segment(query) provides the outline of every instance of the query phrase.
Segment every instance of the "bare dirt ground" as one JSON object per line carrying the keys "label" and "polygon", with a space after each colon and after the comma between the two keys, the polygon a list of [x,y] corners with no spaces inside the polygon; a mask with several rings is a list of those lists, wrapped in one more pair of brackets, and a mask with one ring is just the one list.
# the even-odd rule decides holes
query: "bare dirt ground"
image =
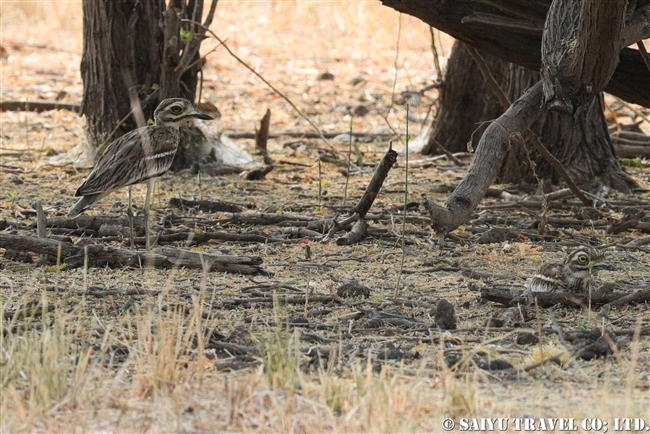
{"label": "bare dirt ground", "polygon": [[[346,176],[339,165],[324,161],[330,148],[319,139],[278,136],[268,142],[277,167],[261,181],[247,181],[237,175],[200,178],[187,172],[168,174],[159,181],[154,203],[156,221],[172,210],[177,217],[167,229],[259,235],[263,242],[211,240],[201,244],[171,243],[197,252],[261,256],[266,275],[243,275],[182,268],[70,268],[46,264],[33,252],[31,263],[0,257],[0,288],[3,316],[0,359],[2,373],[1,432],[60,432],[93,431],[128,432],[264,431],[269,432],[439,432],[444,418],[481,417],[572,417],[580,431],[586,418],[599,418],[613,428],[615,418],[638,417],[650,422],[650,347],[645,332],[650,324],[646,303],[618,306],[604,312],[559,307],[538,309],[529,319],[511,324],[486,320],[504,311],[504,306],[481,299],[480,287],[508,286],[520,289],[541,263],[563,257],[563,250],[582,244],[609,245],[607,262],[617,269],[601,273],[601,278],[629,290],[649,289],[650,257],[646,249],[616,247],[643,236],[637,229],[611,235],[605,230],[623,217],[625,205],[648,211],[648,192],[626,197],[613,193],[597,215],[569,205],[548,210],[548,236],[540,239],[534,225],[542,211],[486,198],[472,221],[439,248],[422,206],[409,208],[410,221],[402,227],[407,165],[401,153],[373,206],[370,236],[356,245],[343,246],[287,231],[287,225],[251,220],[262,212],[317,221],[343,214],[360,198],[389,143],[372,135],[397,133],[395,148],[403,149],[407,110],[396,97],[437,81],[428,26],[370,2],[220,2],[212,29],[242,58],[284,93],[324,131],[346,133],[353,113],[353,131],[369,134],[357,141],[359,170],[352,171],[345,201]],[[34,200],[42,200],[48,220],[65,215],[88,168],[49,165],[51,155],[67,153],[84,141],[83,118],[64,110],[41,113],[1,111],[0,180],[0,223],[5,234],[34,234]],[[80,102],[81,4],[77,2],[2,2],[1,100]],[[311,130],[289,105],[220,48],[207,60],[202,97],[220,109],[219,131],[252,132],[268,107],[272,110],[271,133]],[[412,153],[408,174],[408,201],[421,202],[421,193],[440,204],[467,169],[444,159],[433,161]],[[573,344],[564,342],[567,333],[605,326],[619,342],[612,354],[591,360],[571,357]],[[171,198],[235,203],[246,209],[241,216],[172,208]],[[416,136],[435,112],[436,89],[429,91],[409,110],[423,122],[409,122],[409,133]],[[104,198],[87,215],[123,217],[126,203],[125,191]],[[454,305],[459,328],[445,331],[434,325],[435,306],[443,297]],[[337,287],[354,280],[371,290],[369,298],[336,296]],[[478,233],[492,225],[506,229],[506,240],[480,245]],[[628,169],[642,185],[650,185],[648,162],[637,160]],[[435,33],[441,61],[449,54],[451,38]],[[77,230],[51,230],[51,235],[70,236],[75,243],[90,237]],[[538,344],[522,345],[514,342],[523,331],[539,337]],[[126,236],[96,241],[114,247],[129,248]],[[337,156],[347,158],[348,140],[332,140]],[[134,201],[139,212],[144,201],[144,187],[136,187]],[[253,140],[242,139],[235,142],[253,154]],[[558,363],[535,364],[559,353]],[[217,44],[206,41],[205,53]]]}

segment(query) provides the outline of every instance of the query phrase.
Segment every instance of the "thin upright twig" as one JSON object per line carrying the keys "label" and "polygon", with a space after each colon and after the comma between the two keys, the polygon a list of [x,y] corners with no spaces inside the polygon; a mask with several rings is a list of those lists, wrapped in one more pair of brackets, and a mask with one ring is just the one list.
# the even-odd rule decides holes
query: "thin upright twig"
{"label": "thin upright twig", "polygon": [[643,41],[638,41],[640,42],[637,42],[638,51],[639,51],[644,62],[649,71],[650,71],[650,57],[646,49]]}
{"label": "thin upright twig", "polygon": [[442,69],[440,65],[438,52],[435,41],[435,35],[433,27],[429,26],[431,41],[431,46],[435,71],[436,69],[437,80],[442,80],[443,78]]}
{"label": "thin upright twig", "polygon": [[401,257],[397,283],[395,291],[395,298],[397,298],[399,294],[400,285],[404,267],[405,255],[406,220],[406,216],[408,208],[408,176],[409,154],[408,143],[409,145],[409,105],[407,102],[406,107],[406,129],[405,152],[405,182],[404,205],[402,224]]}
{"label": "thin upright twig", "polygon": [[354,116],[351,116],[350,120],[349,139],[349,143],[347,161],[347,169],[346,180],[344,190],[344,196],[343,205],[347,204],[347,197],[348,187],[351,169],[351,156],[353,137],[353,124]]}
{"label": "thin upright twig", "polygon": [[396,51],[394,63],[394,67],[395,71],[394,76],[392,87],[391,100],[390,108],[392,109],[395,100],[395,96],[396,84],[399,70],[398,65],[399,52],[399,48],[401,36],[401,31],[402,15],[400,12],[398,20],[398,29],[396,45]]}

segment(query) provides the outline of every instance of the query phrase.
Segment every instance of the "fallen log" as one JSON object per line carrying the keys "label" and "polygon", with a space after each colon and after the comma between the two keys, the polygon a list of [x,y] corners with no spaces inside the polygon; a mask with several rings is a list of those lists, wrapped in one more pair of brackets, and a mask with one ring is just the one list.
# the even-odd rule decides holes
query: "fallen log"
{"label": "fallen log", "polygon": [[204,200],[189,200],[177,198],[172,198],[169,202],[170,205],[175,208],[186,208],[195,209],[207,213],[225,212],[232,213],[240,213],[243,209],[238,205],[225,202],[219,202]]}
{"label": "fallen log", "polygon": [[590,294],[586,293],[540,292],[532,293],[532,297],[524,291],[519,291],[500,288],[489,287],[481,288],[481,297],[483,300],[490,301],[509,306],[519,303],[527,304],[531,300],[537,300],[538,307],[547,308],[552,307],[559,304],[571,308],[579,308],[598,307],[608,304],[612,306],[619,306],[623,304],[634,302],[638,303],[650,301],[650,291],[646,290],[634,292],[609,293],[601,294],[597,291],[592,293],[590,298]]}
{"label": "fallen log", "polygon": [[4,259],[17,260],[26,262],[35,260],[40,265],[63,265],[67,268],[89,267],[132,268],[152,267],[157,268],[170,268],[178,266],[202,270],[215,271],[243,274],[269,274],[261,268],[262,261],[261,257],[249,256],[218,255],[171,248],[161,248],[149,253],[141,251],[118,248],[96,244],[87,245],[82,247],[69,243],[48,239],[41,239],[24,235],[0,234],[0,247],[5,249]]}
{"label": "fallen log", "polygon": [[56,101],[0,101],[0,111],[31,111],[39,113],[44,111],[55,110],[67,110],[73,112],[78,113],[80,109],[80,103],[68,103]]}
{"label": "fallen log", "polygon": [[182,266],[190,268],[201,269],[213,272],[224,272],[249,275],[256,274],[271,275],[260,267],[263,262],[262,257],[256,256],[220,255],[201,252],[196,252],[166,247],[158,249],[154,249],[155,252],[164,256],[176,266]]}

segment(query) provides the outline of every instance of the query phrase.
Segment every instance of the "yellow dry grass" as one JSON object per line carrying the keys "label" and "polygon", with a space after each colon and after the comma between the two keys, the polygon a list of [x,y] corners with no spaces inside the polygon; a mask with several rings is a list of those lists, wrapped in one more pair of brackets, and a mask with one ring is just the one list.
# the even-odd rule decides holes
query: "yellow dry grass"
{"label": "yellow dry grass", "polygon": [[[0,328],[0,432],[180,432],[187,431],[296,432],[441,432],[443,418],[574,417],[579,428],[585,418],[599,418],[612,424],[615,417],[644,417],[650,424],[650,347],[646,338],[636,339],[609,359],[544,366],[516,379],[506,379],[469,367],[456,372],[445,366],[445,352],[455,347],[467,354],[485,353],[521,368],[563,348],[555,335],[545,335],[537,348],[514,346],[512,333],[484,329],[485,320],[496,308],[479,302],[471,280],[452,272],[419,273],[424,264],[440,260],[509,276],[519,284],[543,261],[560,256],[527,242],[461,247],[443,253],[427,241],[428,228],[407,225],[409,230],[426,235],[410,237],[404,267],[417,273],[402,275],[401,297],[432,303],[444,296],[456,305],[460,326],[476,331],[456,334],[431,333],[443,343],[422,342],[424,337],[390,326],[383,333],[355,332],[349,342],[361,349],[357,357],[316,368],[297,350],[311,345],[300,340],[300,331],[277,327],[278,320],[300,315],[333,327],[317,332],[335,340],[349,331],[338,326],[341,319],[362,309],[391,309],[431,322],[427,309],[390,306],[402,254],[398,244],[373,240],[351,247],[311,244],[312,261],[306,261],[303,245],[248,245],[209,243],[200,250],[260,255],[273,277],[245,277],[180,269],[164,270],[59,269],[0,260],[0,314],[37,301],[46,312],[36,319],[4,319]],[[252,66],[283,91],[324,130],[345,132],[349,127],[349,107],[375,103],[387,118],[376,112],[353,119],[356,131],[405,131],[404,106],[388,112],[395,78],[396,93],[417,89],[435,80],[428,27],[413,18],[400,16],[376,1],[220,1],[212,29]],[[2,99],[54,99],[64,90],[63,101],[80,102],[82,89],[79,73],[82,22],[80,1],[1,1],[2,45],[9,51],[0,72]],[[64,213],[73,202],[72,194],[88,171],[47,166],[47,151],[67,152],[83,140],[83,119],[64,111],[43,113],[1,112],[0,154],[7,155],[0,163],[0,218],[31,223],[31,201],[42,198],[49,216]],[[263,183],[248,183],[236,176],[198,180],[186,172],[165,177],[154,205],[162,216],[171,197],[198,198],[254,204],[257,210],[281,211],[302,206],[306,213],[334,213],[318,207],[317,139],[293,152],[278,139],[268,143],[274,158],[302,163],[305,167],[280,165]],[[273,110],[271,131],[308,130],[306,123],[254,76],[220,49],[208,59],[202,99],[215,103],[222,113],[220,130],[252,131],[267,107]],[[354,278],[373,290],[370,301],[339,305],[222,307],[220,303],[241,293],[242,288],[268,283],[288,285],[323,295]],[[242,328],[250,332],[251,345],[259,345],[261,365],[234,372],[219,370],[215,353],[205,348],[206,331],[214,330],[226,336]],[[415,201],[422,192],[443,202],[431,189],[456,184],[463,172],[449,167],[434,167],[411,172],[408,191]],[[642,252],[618,252],[614,259],[619,271],[606,275],[612,279],[640,278],[649,274],[648,255]],[[374,207],[384,210],[403,203],[404,164],[392,170]],[[336,166],[324,164],[322,178],[330,205],[341,205],[345,181]],[[391,346],[418,353],[421,358],[402,363],[368,360],[363,352]],[[558,309],[554,316],[566,329],[591,328],[601,323],[593,314]],[[610,314],[622,328],[646,325],[650,319],[644,305],[616,310]],[[84,294],[88,287],[156,289],[158,295],[91,297]],[[123,212],[124,195],[116,192],[90,212],[104,214]],[[351,197],[358,198],[372,174],[370,168],[351,178]],[[360,143],[366,161],[377,162],[387,143]],[[647,169],[635,168],[633,174],[643,181],[650,180]],[[316,79],[324,70],[334,74],[333,82]],[[441,34],[443,54],[448,53],[451,39]],[[401,224],[376,226],[401,234]],[[583,235],[619,241],[594,230]],[[367,82],[361,89],[350,82],[361,75]],[[412,110],[424,117],[430,108],[425,104]],[[136,189],[136,204],[143,203],[143,189]],[[549,326],[547,315],[540,314],[540,326]],[[122,359],[109,349],[128,351]],[[207,52],[215,45],[211,40],[202,48]],[[395,59],[400,20],[399,56]],[[347,144],[336,144],[343,156]],[[237,142],[251,150],[251,141]]]}

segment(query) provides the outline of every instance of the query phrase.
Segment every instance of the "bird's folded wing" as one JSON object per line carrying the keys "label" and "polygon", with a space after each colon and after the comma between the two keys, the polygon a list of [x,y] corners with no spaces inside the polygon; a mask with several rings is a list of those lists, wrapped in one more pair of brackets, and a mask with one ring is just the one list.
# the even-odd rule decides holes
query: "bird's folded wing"
{"label": "bird's folded wing", "polygon": [[75,196],[84,196],[109,192],[127,186],[143,182],[151,178],[161,175],[169,169],[173,160],[178,146],[179,138],[174,130],[149,128],[145,127],[132,131],[110,144],[98,161],[95,167],[77,191]]}

